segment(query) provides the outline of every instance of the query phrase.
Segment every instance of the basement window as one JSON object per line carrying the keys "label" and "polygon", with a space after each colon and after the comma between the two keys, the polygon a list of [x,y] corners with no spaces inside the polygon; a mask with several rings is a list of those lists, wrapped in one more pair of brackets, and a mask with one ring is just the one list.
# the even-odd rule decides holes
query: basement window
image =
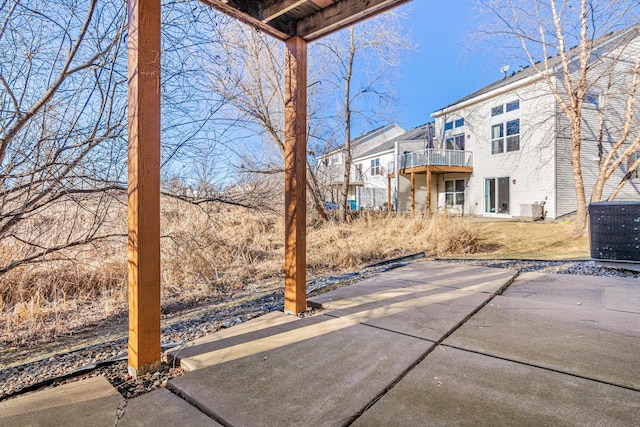
{"label": "basement window", "polygon": [[448,207],[455,206],[464,206],[464,201],[465,179],[458,179],[456,180],[445,180],[445,192],[446,204]]}

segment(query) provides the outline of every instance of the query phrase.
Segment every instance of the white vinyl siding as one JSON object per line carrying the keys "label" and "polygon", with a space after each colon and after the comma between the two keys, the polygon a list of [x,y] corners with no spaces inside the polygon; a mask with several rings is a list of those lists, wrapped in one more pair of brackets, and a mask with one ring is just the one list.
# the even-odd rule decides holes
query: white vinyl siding
{"label": "white vinyl siding", "polygon": [[[555,214],[554,133],[555,129],[554,112],[554,100],[544,81],[537,81],[513,91],[509,91],[470,105],[462,109],[447,112],[447,117],[465,117],[465,150],[473,152],[473,174],[467,176],[464,209],[465,214],[485,216],[484,207],[485,178],[496,177],[509,177],[509,216],[520,217],[520,204],[545,203],[545,209],[551,219]],[[492,154],[492,125],[503,124],[518,119],[518,150],[506,152],[506,127],[503,127],[502,140],[503,154]],[[438,203],[441,210],[446,205],[444,179],[440,181]],[[443,116],[436,116],[436,132],[443,132],[444,122]],[[519,108],[506,112],[506,104],[517,100]],[[492,107],[502,106],[502,114],[492,115]],[[453,178],[446,174],[447,179]]]}

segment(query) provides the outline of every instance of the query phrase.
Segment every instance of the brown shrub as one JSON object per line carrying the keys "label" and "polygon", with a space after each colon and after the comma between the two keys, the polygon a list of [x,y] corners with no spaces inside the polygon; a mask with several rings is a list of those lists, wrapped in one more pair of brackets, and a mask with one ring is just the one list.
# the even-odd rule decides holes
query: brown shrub
{"label": "brown shrub", "polygon": [[[199,207],[173,200],[162,200],[161,279],[163,304],[201,300],[218,296],[230,296],[250,286],[253,291],[280,288],[283,276],[284,238],[284,221],[280,215],[217,205]],[[27,336],[35,334],[51,337],[101,320],[113,314],[126,313],[126,244],[124,239],[107,241],[59,254],[45,262],[20,267],[0,277],[0,322],[4,323],[4,330],[0,336],[0,342],[13,341],[19,335]],[[352,269],[387,258],[424,251],[431,256],[471,253],[478,249],[478,236],[467,220],[438,215],[431,218],[387,215],[379,212],[363,212],[348,223],[332,221],[308,225],[308,277]],[[0,244],[0,258],[6,262],[15,248]]]}

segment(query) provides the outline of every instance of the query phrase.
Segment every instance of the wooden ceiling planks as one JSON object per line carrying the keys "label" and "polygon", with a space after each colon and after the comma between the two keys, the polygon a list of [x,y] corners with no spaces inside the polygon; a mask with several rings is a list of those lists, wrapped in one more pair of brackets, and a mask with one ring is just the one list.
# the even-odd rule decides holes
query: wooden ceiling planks
{"label": "wooden ceiling planks", "polygon": [[412,0],[261,0],[199,0],[265,33],[284,41],[296,36],[308,42],[312,41],[410,1]]}

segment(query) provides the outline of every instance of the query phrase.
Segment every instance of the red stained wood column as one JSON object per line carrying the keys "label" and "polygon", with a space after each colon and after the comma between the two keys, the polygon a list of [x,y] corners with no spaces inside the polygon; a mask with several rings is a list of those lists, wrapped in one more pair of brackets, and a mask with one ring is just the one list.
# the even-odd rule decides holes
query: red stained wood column
{"label": "red stained wood column", "polygon": [[159,366],[161,353],[160,342],[160,0],[128,0],[129,27],[128,40],[128,154],[129,158],[128,181],[128,279],[129,325],[128,357],[129,371],[133,376],[143,375]]}
{"label": "red stained wood column", "polygon": [[306,310],[306,162],[307,94],[306,90],[307,82],[307,43],[302,38],[294,37],[286,41],[285,100],[285,312],[298,314]]}

